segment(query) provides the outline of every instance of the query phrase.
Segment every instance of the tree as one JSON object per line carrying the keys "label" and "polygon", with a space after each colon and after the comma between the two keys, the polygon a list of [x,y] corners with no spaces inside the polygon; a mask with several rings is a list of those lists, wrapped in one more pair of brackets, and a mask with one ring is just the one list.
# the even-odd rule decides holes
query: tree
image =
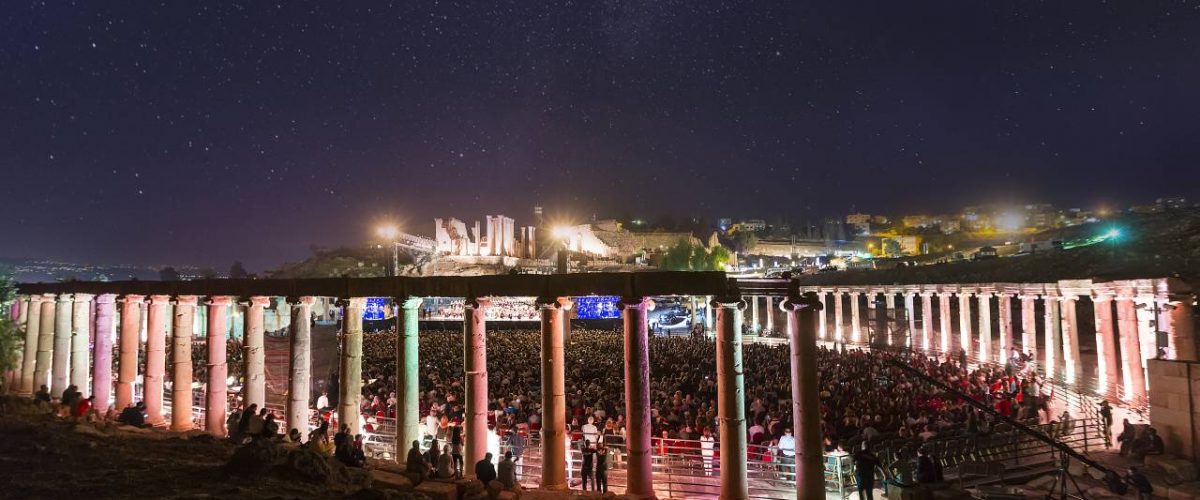
{"label": "tree", "polygon": [[[15,318],[10,318],[5,315],[0,315],[0,373],[19,368],[24,340],[19,329]],[[0,305],[7,307],[15,298],[16,288],[11,269],[5,267],[0,269]],[[4,379],[0,376],[0,393],[5,393],[8,389],[5,385]]]}
{"label": "tree", "polygon": [[159,272],[160,276],[160,281],[180,281],[181,277],[177,270],[170,266],[162,268]]}
{"label": "tree", "polygon": [[229,279],[244,279],[249,278],[249,274],[246,270],[243,265],[241,261],[235,261],[231,266],[229,274]]}
{"label": "tree", "polygon": [[732,260],[732,253],[720,244],[709,248],[694,244],[687,240],[680,240],[666,250],[661,259],[659,266],[663,269],[681,271],[706,271],[723,270],[725,265]]}

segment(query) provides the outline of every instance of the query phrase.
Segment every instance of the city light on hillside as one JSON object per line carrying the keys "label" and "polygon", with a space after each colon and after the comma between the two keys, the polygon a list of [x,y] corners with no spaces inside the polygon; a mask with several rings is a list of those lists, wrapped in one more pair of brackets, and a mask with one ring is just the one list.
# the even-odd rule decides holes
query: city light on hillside
{"label": "city light on hillside", "polygon": [[387,240],[394,240],[399,233],[398,227],[391,225],[377,227],[376,234],[380,237]]}

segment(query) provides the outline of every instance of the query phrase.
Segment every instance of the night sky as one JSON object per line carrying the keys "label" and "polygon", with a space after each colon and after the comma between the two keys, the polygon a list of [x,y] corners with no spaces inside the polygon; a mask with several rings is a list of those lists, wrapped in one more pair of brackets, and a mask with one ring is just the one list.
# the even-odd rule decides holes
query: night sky
{"label": "night sky", "polygon": [[654,1],[553,2],[281,2],[5,2],[0,26],[0,257],[53,257],[80,261],[214,265],[223,270],[236,258],[255,271],[307,255],[309,245],[360,244],[378,220],[391,219],[416,233],[431,234],[435,215],[472,220],[500,212],[530,224],[535,203],[584,221],[595,215],[813,218],[850,212],[937,212],[985,202],[1050,202],[1065,206],[1123,206],[1167,195],[1197,196],[1200,161],[1200,3],[1177,1]]}

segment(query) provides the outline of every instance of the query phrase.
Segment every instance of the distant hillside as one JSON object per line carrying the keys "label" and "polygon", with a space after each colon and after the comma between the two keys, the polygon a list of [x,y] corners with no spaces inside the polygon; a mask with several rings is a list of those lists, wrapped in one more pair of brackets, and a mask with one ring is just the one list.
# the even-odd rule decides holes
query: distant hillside
{"label": "distant hillside", "polygon": [[[338,248],[325,250],[314,250],[313,256],[301,262],[284,264],[278,268],[265,272],[266,278],[278,279],[328,278],[333,277],[384,277],[387,272],[387,259],[390,259],[390,253],[385,255],[385,249],[371,248]],[[400,258],[402,266],[410,261],[406,255],[401,254]]]}
{"label": "distant hillside", "polygon": [[1120,237],[1101,243],[1069,250],[987,260],[958,262],[882,270],[857,270],[803,276],[800,282],[807,285],[844,284],[1026,282],[1046,282],[1064,279],[1090,279],[1100,280],[1163,277],[1177,277],[1200,289],[1200,210],[1191,209],[1154,214],[1126,214],[1109,220],[1049,231],[1038,235],[1033,239],[1080,240],[1115,229],[1120,231]]}

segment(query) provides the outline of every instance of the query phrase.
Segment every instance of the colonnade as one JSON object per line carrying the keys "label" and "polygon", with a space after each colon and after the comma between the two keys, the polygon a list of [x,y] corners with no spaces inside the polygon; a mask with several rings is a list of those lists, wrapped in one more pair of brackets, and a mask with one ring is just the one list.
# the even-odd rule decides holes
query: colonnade
{"label": "colonnade", "polygon": [[[25,319],[27,342],[20,375],[21,391],[28,394],[43,383],[56,395],[70,383],[92,389],[97,411],[107,411],[109,390],[113,388],[112,333],[117,336],[115,403],[118,409],[133,403],[144,312],[146,355],[143,396],[150,423],[164,423],[163,394],[166,372],[165,342],[171,313],[171,430],[192,430],[192,341],[197,334],[206,338],[205,430],[220,437],[226,435],[227,309],[235,304],[232,296],[209,296],[204,332],[194,331],[199,296],[47,294],[19,297],[12,314]],[[747,446],[742,331],[746,302],[736,297],[714,299],[709,306],[716,312],[718,409],[722,498],[748,499],[746,452]],[[797,497],[819,497],[824,488],[815,359],[821,304],[816,293],[779,302],[791,344],[795,436],[797,440]],[[652,473],[648,312],[654,307],[647,296],[621,299],[624,333],[628,497],[655,498]],[[540,297],[542,342],[542,489],[567,490],[566,455],[565,333],[572,303],[567,297]],[[483,459],[487,441],[487,298],[468,298],[464,304],[465,456],[468,465]],[[418,321],[420,298],[398,296],[397,389],[397,461],[405,460],[407,444],[420,439]],[[291,300],[288,429],[307,429],[311,390],[311,314],[318,297],[304,296]],[[340,301],[345,310],[342,321],[338,422],[358,432],[362,383],[362,311],[366,298],[353,297]],[[263,317],[269,297],[252,295],[245,304],[245,404],[265,402],[263,350]],[[95,332],[90,352],[74,341],[87,337]],[[121,321],[115,323],[119,303]]]}
{"label": "colonnade", "polygon": [[[1005,364],[1014,349],[1033,357],[1046,375],[1075,383],[1085,380],[1081,349],[1086,333],[1080,329],[1086,323],[1094,326],[1095,390],[1103,394],[1114,393],[1125,399],[1144,401],[1147,393],[1146,360],[1161,356],[1167,359],[1195,360],[1199,357],[1192,321],[1194,294],[1181,280],[1169,278],[1094,282],[1090,280],[1064,280],[1051,283],[1016,283],[832,286],[801,286],[800,291],[816,293],[822,303],[833,300],[833,317],[827,332],[825,314],[820,318],[819,339],[832,341],[896,346],[954,355],[964,353],[971,359]],[[889,315],[891,328],[868,339],[861,329],[859,305],[864,299],[873,304],[880,294],[884,297],[881,314]],[[1079,300],[1090,300],[1095,317],[1085,323],[1079,316]],[[846,301],[850,306],[850,320],[844,316]],[[958,316],[957,328],[952,318],[956,308]],[[902,306],[897,306],[896,296],[903,296]],[[1020,312],[1019,321],[1014,322],[1017,308]]]}

